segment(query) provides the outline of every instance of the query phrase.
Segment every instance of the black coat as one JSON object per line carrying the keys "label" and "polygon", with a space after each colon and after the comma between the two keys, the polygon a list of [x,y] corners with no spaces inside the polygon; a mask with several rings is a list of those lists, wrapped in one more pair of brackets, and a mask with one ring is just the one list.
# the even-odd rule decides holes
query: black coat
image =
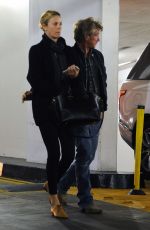
{"label": "black coat", "polygon": [[36,124],[39,125],[46,123],[50,121],[56,121],[56,115],[53,110],[52,112],[49,108],[52,98],[62,92],[65,88],[68,80],[66,76],[63,76],[62,71],[67,68],[67,62],[66,58],[65,53],[66,46],[64,38],[59,38],[56,44],[51,40],[44,34],[41,42],[31,47],[29,53],[29,68],[28,72],[27,79],[31,85],[33,94],[32,101],[33,116]]}
{"label": "black coat", "polygon": [[[77,44],[76,44],[72,47],[67,47],[67,53],[68,59],[70,63],[68,64],[73,64],[77,65],[80,69],[80,72],[78,77],[71,81],[72,83],[72,88],[74,92],[74,94],[81,94],[84,90],[83,83],[83,79],[85,74],[84,55],[83,53]],[[104,111],[108,110],[107,109],[107,82],[106,84],[107,76],[106,71],[104,63],[104,58],[101,52],[95,49],[92,49],[92,53],[91,54],[96,66],[98,69],[98,81],[95,81],[96,87],[98,89],[100,97],[103,99],[104,107]]]}

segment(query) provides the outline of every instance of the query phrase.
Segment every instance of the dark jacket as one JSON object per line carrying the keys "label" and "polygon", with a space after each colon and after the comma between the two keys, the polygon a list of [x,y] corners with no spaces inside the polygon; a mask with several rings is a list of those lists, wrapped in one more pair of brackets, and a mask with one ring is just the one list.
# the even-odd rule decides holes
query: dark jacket
{"label": "dark jacket", "polygon": [[[67,50],[67,54],[69,58],[70,64],[74,64],[78,66],[80,68],[80,72],[78,77],[71,81],[72,83],[72,88],[74,92],[75,93],[79,95],[82,92],[84,92],[83,81],[84,76],[85,74],[84,55],[83,53],[77,44],[76,44],[72,47],[68,47]],[[107,79],[106,70],[104,64],[104,60],[103,56],[101,52],[95,49],[92,49],[91,54],[91,56],[98,70],[98,79],[94,82],[96,87],[98,89],[100,97],[103,99],[104,107],[104,111],[108,110],[107,109],[107,85],[106,81]]]}
{"label": "dark jacket", "polygon": [[67,67],[67,61],[64,52],[66,48],[66,44],[63,38],[58,39],[57,44],[50,39],[44,34],[41,42],[31,47],[29,53],[29,68],[27,78],[32,88],[33,94],[32,98],[32,102],[33,116],[36,124],[39,125],[46,123],[50,121],[56,120],[56,115],[53,110],[49,110],[50,103],[53,97],[61,93],[65,89],[67,82],[67,77],[62,75],[62,70],[65,70]]}

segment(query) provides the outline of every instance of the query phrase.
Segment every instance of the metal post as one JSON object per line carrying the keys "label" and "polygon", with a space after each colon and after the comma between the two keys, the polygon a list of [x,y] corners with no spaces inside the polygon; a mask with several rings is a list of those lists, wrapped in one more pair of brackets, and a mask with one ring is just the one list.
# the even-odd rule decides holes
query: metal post
{"label": "metal post", "polygon": [[0,162],[0,176],[2,176],[3,170],[3,164],[4,163]]}
{"label": "metal post", "polygon": [[140,179],[141,163],[141,159],[142,145],[143,135],[144,117],[144,112],[145,106],[141,105],[138,105],[137,110],[137,115],[136,132],[136,139],[135,156],[135,164],[134,181],[134,189],[133,189],[128,193],[131,195],[145,195],[144,190],[143,192],[140,188]]}

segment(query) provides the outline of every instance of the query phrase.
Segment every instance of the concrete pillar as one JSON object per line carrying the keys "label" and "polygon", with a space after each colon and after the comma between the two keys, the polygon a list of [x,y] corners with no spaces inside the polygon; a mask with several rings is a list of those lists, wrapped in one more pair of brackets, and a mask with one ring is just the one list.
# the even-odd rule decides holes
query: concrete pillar
{"label": "concrete pillar", "polygon": [[102,35],[102,53],[104,54],[105,62],[108,78],[107,82],[108,86],[108,110],[105,115],[104,123],[101,132],[101,136],[100,141],[101,143],[99,159],[99,165],[97,165],[97,169],[101,171],[117,171],[117,144],[118,112],[118,53],[119,31],[119,0],[111,1],[113,0],[103,0],[102,3],[101,16],[102,14],[102,22],[104,29]]}

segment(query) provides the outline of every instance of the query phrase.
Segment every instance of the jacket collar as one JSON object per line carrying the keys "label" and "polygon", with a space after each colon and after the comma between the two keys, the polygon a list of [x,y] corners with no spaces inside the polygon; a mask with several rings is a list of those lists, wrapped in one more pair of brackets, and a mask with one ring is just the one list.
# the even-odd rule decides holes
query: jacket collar
{"label": "jacket collar", "polygon": [[[85,53],[84,52],[81,48],[77,42],[74,44],[74,46],[78,51],[78,53],[79,51],[83,58],[84,56],[85,58]],[[93,53],[93,49],[90,49],[90,50],[87,57],[90,57]]]}

